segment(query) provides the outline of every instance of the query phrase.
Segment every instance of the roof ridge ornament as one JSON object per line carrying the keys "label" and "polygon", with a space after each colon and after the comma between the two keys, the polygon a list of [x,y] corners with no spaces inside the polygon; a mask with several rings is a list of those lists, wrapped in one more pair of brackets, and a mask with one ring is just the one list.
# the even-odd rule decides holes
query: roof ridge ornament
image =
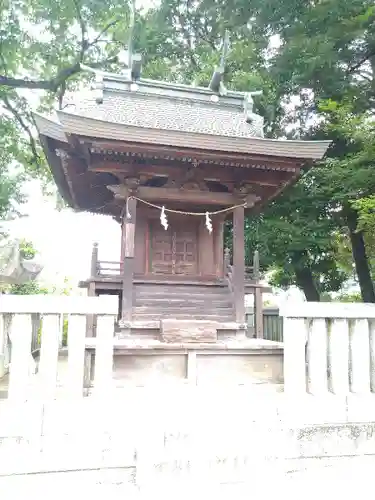
{"label": "roof ridge ornament", "polygon": [[225,64],[226,60],[229,50],[230,41],[229,34],[229,30],[225,30],[225,33],[223,43],[222,53],[221,57],[220,64],[214,71],[209,84],[209,88],[214,92],[220,95],[226,95],[227,91],[226,87],[224,85],[223,81],[225,70]]}
{"label": "roof ridge ornament", "polygon": [[130,4],[130,15],[129,30],[127,62],[125,62],[126,69],[130,70],[130,77],[132,81],[139,80],[141,76],[142,62],[142,55],[139,53],[133,53],[133,38],[135,23],[135,19],[136,5],[135,7],[136,0],[132,0]]}
{"label": "roof ridge ornament", "polygon": [[243,105],[247,123],[251,124],[257,121],[261,118],[264,119],[259,115],[253,112],[254,103],[253,96],[258,96],[263,94],[263,90],[259,91],[246,92],[244,98],[244,103]]}

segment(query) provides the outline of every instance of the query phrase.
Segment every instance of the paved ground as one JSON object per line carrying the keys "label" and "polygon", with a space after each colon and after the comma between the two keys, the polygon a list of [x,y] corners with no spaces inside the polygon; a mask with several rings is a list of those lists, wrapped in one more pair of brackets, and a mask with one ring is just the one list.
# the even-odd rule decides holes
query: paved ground
{"label": "paved ground", "polygon": [[252,498],[266,500],[285,499],[292,500],[322,500],[334,498],[342,499],[373,498],[373,475],[375,468],[375,457],[363,457],[363,458],[335,460],[328,464],[312,463],[306,464],[306,469],[282,474],[272,470],[266,471],[262,474],[256,471],[246,484],[191,484],[177,483],[161,488],[152,484],[139,490],[134,484],[134,479],[129,471],[118,469],[102,471],[70,472],[23,476],[0,477],[1,500],[27,500],[44,498],[65,499],[69,495],[75,498],[79,490],[83,490],[86,497],[100,498],[105,495],[108,500],[124,499],[145,500],[158,498],[171,499],[178,498],[182,500],[196,498],[222,500],[232,498],[236,500],[248,500]]}

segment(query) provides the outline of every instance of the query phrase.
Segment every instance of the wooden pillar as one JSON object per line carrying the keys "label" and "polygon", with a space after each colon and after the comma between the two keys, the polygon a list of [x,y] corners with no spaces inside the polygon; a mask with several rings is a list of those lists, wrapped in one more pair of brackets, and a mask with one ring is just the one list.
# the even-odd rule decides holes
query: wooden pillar
{"label": "wooden pillar", "polygon": [[91,264],[91,277],[94,278],[97,276],[98,272],[98,244],[96,241],[93,245],[92,251]]}
{"label": "wooden pillar", "polygon": [[263,330],[263,305],[262,290],[259,285],[260,278],[260,274],[259,253],[257,249],[254,253],[253,262],[253,277],[256,284],[257,285],[254,289],[254,314],[255,338],[263,338],[264,333]]}
{"label": "wooden pillar", "polygon": [[[96,284],[94,280],[100,272],[99,268],[98,251],[98,243],[94,242],[92,250],[91,265],[91,279],[88,284],[87,295],[90,296],[96,296]],[[95,333],[96,319],[94,315],[87,315],[87,321],[86,326],[87,324],[86,335],[88,337],[94,337]]]}
{"label": "wooden pillar", "polygon": [[128,322],[132,320],[133,292],[134,257],[134,242],[135,232],[136,214],[137,200],[133,198],[129,198],[127,202],[128,204],[126,213],[123,222],[123,236],[122,243],[123,247],[122,251],[123,259],[123,268],[122,272],[123,276],[122,299],[121,320]]}
{"label": "wooden pillar", "polygon": [[120,273],[123,273],[124,251],[125,253],[125,231],[126,225],[127,224],[123,223],[121,225],[121,240],[120,259]]}
{"label": "wooden pillar", "polygon": [[214,259],[214,233],[209,233],[206,227],[203,217],[199,224],[198,229],[198,251],[199,273],[202,276],[210,277],[215,276],[216,272],[215,264]]}
{"label": "wooden pillar", "polygon": [[[96,316],[92,315],[87,315],[87,329],[86,336],[89,337],[95,337],[96,323]],[[89,284],[87,294],[90,297],[95,297],[96,295],[96,285],[94,281],[91,281]]]}
{"label": "wooden pillar", "polygon": [[[91,385],[93,365],[93,354],[89,352],[85,351],[84,360],[84,387],[88,389]],[[87,315],[86,320],[86,337],[96,337],[97,316],[93,315]],[[93,297],[97,296],[96,290],[96,286],[95,281],[91,281],[89,284],[87,293],[89,297]]]}
{"label": "wooden pillar", "polygon": [[214,218],[214,251],[215,269],[215,273],[218,278],[222,278],[225,274],[224,269],[224,218],[217,215],[215,220]]}
{"label": "wooden pillar", "polygon": [[233,267],[234,277],[233,282],[234,294],[235,310],[236,322],[243,324],[245,323],[245,258],[244,224],[244,206],[239,206],[234,209],[233,216]]}

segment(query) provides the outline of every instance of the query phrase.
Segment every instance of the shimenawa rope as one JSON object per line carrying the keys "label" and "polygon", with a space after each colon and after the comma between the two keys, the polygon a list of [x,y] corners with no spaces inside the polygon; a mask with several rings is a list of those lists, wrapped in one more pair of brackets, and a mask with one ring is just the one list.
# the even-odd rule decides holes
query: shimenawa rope
{"label": "shimenawa rope", "polygon": [[173,209],[169,209],[164,207],[147,201],[132,195],[127,198],[126,205],[126,217],[130,219],[130,214],[128,208],[128,204],[131,199],[134,199],[144,204],[157,209],[161,211],[160,218],[161,224],[166,231],[168,228],[168,222],[166,212],[178,214],[205,217],[205,223],[208,230],[211,234],[213,229],[212,225],[211,216],[232,211],[239,207],[246,207],[247,203],[246,202],[219,210],[210,212],[211,211],[201,212],[191,212]]}

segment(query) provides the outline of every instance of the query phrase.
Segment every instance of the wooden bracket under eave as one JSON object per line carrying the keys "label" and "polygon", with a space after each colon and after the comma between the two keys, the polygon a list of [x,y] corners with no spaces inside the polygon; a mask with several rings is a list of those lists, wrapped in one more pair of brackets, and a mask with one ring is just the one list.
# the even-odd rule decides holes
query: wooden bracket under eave
{"label": "wooden bracket under eave", "polygon": [[[231,193],[194,190],[183,190],[176,188],[155,187],[145,186],[139,186],[137,190],[137,197],[147,201],[164,202],[164,201],[200,204],[229,206],[236,205],[246,202],[248,206],[252,206],[259,200],[259,196],[253,194],[249,194],[245,197],[240,197]],[[107,188],[114,193],[114,197],[118,199],[127,199],[132,193],[126,185],[108,185]]]}

